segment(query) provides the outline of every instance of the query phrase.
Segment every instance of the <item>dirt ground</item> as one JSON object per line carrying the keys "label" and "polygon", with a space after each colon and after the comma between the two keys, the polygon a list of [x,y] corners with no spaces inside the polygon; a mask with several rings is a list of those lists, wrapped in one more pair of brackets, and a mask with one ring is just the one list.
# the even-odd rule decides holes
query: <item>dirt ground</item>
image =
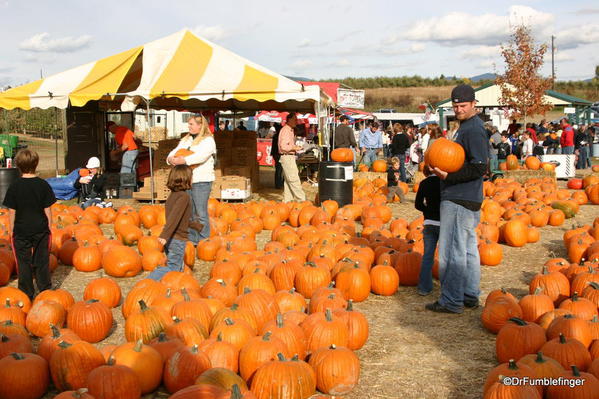
{"label": "dirt ground", "polygon": [[[495,335],[485,331],[480,322],[481,309],[467,310],[461,315],[436,314],[424,310],[424,305],[436,299],[440,291],[436,281],[433,294],[427,297],[417,295],[415,287],[401,287],[395,295],[386,298],[372,295],[364,302],[356,304],[355,308],[365,313],[370,323],[370,336],[366,345],[357,353],[361,361],[361,375],[359,385],[346,398],[350,399],[379,398],[480,398],[485,378],[488,371],[497,365],[494,355]],[[518,297],[526,295],[528,282],[549,256],[564,256],[561,240],[564,231],[572,225],[573,221],[569,219],[563,226],[542,228],[540,242],[520,248],[503,247],[504,254],[502,263],[496,267],[482,267],[481,302],[491,290],[503,287]],[[60,266],[53,275],[53,285],[69,290],[77,300],[81,300],[85,285],[92,279],[102,276],[102,272],[85,273],[77,272],[72,267]],[[419,215],[413,206],[414,194],[408,194],[406,203],[391,205],[394,216],[411,220]],[[124,322],[120,309],[113,309],[115,321],[114,332],[100,345],[124,343],[123,327]],[[589,223],[599,215],[598,206],[584,205],[575,219],[575,223]],[[202,283],[206,281],[210,264],[196,260],[194,274]],[[144,277],[144,273],[134,278],[126,278],[118,280],[125,296],[135,282]],[[280,200],[281,192],[265,189],[260,197],[265,199]],[[259,248],[269,240],[270,232],[263,232],[258,236]],[[167,393],[160,391],[143,398],[168,398]],[[305,186],[309,198],[315,194],[316,188]],[[132,201],[115,200],[116,207]],[[54,392],[43,397],[48,399],[54,396]]]}

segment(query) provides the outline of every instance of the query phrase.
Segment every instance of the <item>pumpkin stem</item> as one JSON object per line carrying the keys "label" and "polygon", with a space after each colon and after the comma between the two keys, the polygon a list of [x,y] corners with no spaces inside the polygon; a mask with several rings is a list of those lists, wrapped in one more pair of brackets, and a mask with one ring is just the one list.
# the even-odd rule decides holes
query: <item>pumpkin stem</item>
{"label": "pumpkin stem", "polygon": [[98,302],[100,301],[97,299],[92,298],[92,299],[87,300],[86,303],[91,304]]}
{"label": "pumpkin stem", "polygon": [[337,348],[335,344],[331,344],[329,348],[330,349],[335,350]]}
{"label": "pumpkin stem", "polygon": [[217,342],[221,342],[223,341],[222,332],[219,332],[217,336],[216,342],[217,340]]}
{"label": "pumpkin stem", "polygon": [[544,357],[543,356],[542,352],[538,351],[540,352],[537,352],[537,356],[535,362],[538,363],[545,363],[546,361]]}
{"label": "pumpkin stem", "polygon": [[549,273],[547,266],[543,266],[542,273],[544,275],[550,274]]}
{"label": "pumpkin stem", "polygon": [[299,356],[296,354],[289,360],[294,361],[299,361]]}
{"label": "pumpkin stem", "polygon": [[278,313],[276,317],[276,324],[278,328],[282,328],[284,326],[284,322],[283,315],[280,313]]}
{"label": "pumpkin stem", "polygon": [[138,302],[140,306],[142,312],[148,309],[148,307],[144,300],[141,300]]}
{"label": "pumpkin stem", "polygon": [[296,290],[295,287],[292,287],[290,291],[288,292],[291,294],[295,294]]}
{"label": "pumpkin stem", "polygon": [[591,320],[592,323],[598,323],[599,321],[599,317],[596,315],[595,314]]}
{"label": "pumpkin stem", "polygon": [[9,341],[9,337],[8,336],[4,334],[0,334],[0,341],[4,343]]}
{"label": "pumpkin stem", "polygon": [[222,287],[226,286],[226,284],[224,280],[222,279],[217,279],[216,282],[222,286],[224,286]]}
{"label": "pumpkin stem", "polygon": [[160,332],[158,338],[158,342],[164,342],[168,341],[167,336],[165,332]]}
{"label": "pumpkin stem", "polygon": [[115,360],[114,356],[110,355],[107,361],[107,365],[112,366],[116,363],[116,358]]}
{"label": "pumpkin stem", "polygon": [[26,358],[22,355],[24,354],[18,353],[11,353],[10,355],[16,360],[23,360]]}
{"label": "pumpkin stem", "polygon": [[566,339],[564,335],[561,332],[559,335],[559,341],[561,344],[565,344],[566,343]]}
{"label": "pumpkin stem", "polygon": [[188,293],[185,287],[184,287],[180,289],[185,302],[189,302],[190,300],[189,294]]}
{"label": "pumpkin stem", "polygon": [[277,356],[278,360],[281,361],[286,361],[286,360],[283,354],[282,353],[278,353]]}
{"label": "pumpkin stem", "polygon": [[143,340],[139,339],[136,343],[133,349],[133,350],[137,352],[141,352],[143,344]]}
{"label": "pumpkin stem", "polygon": [[230,309],[234,311],[238,309],[239,305],[236,303],[235,303],[231,305]]}
{"label": "pumpkin stem", "polygon": [[231,393],[232,391],[231,398],[232,399],[242,399],[242,396],[241,391],[238,385],[237,384],[233,384],[233,385],[231,388]]}
{"label": "pumpkin stem", "polygon": [[6,298],[5,302],[5,306],[6,308],[10,308],[11,307],[10,304],[10,298]]}
{"label": "pumpkin stem", "polygon": [[75,398],[79,398],[79,399],[83,397],[88,391],[88,389],[86,388],[81,388],[75,392],[74,395]]}
{"label": "pumpkin stem", "polygon": [[172,318],[174,322],[175,323],[179,323],[182,321],[176,316],[172,316]]}
{"label": "pumpkin stem", "polygon": [[190,351],[191,353],[196,354],[198,353],[199,349],[198,344],[194,344],[191,348]]}
{"label": "pumpkin stem", "polygon": [[347,311],[349,312],[353,311],[353,300],[351,299],[349,299],[348,304],[346,310]]}
{"label": "pumpkin stem", "polygon": [[325,312],[325,315],[326,321],[331,322],[332,320],[332,314],[330,309],[328,307]]}
{"label": "pumpkin stem", "polygon": [[247,294],[251,292],[251,289],[248,287],[244,287],[244,294]]}
{"label": "pumpkin stem", "polygon": [[271,331],[267,331],[263,336],[263,341],[270,341],[270,336],[271,338],[272,333]]}
{"label": "pumpkin stem", "polygon": [[230,326],[234,324],[234,321],[233,320],[229,318],[225,318],[224,322],[225,322],[226,325]]}
{"label": "pumpkin stem", "polygon": [[539,286],[539,287],[536,288],[533,295],[539,295],[543,292],[543,288]]}
{"label": "pumpkin stem", "polygon": [[573,376],[577,377],[581,377],[580,372],[577,366],[576,365],[572,365],[571,367],[573,375]]}
{"label": "pumpkin stem", "polygon": [[55,325],[51,323],[50,322],[50,327],[53,339],[59,338],[61,336],[59,328]]}
{"label": "pumpkin stem", "polygon": [[592,287],[594,289],[595,289],[599,290],[599,283],[592,281],[594,282],[589,282],[588,285]]}
{"label": "pumpkin stem", "polygon": [[61,348],[64,349],[70,348],[69,347],[73,345],[68,342],[63,340],[64,341],[59,341],[61,342],[57,345]]}
{"label": "pumpkin stem", "polygon": [[526,321],[525,321],[520,318],[515,317],[511,318],[507,321],[510,321],[520,326],[525,326],[527,325]]}
{"label": "pumpkin stem", "polygon": [[519,369],[518,368],[516,363],[514,359],[510,359],[508,362],[508,369],[515,370]]}

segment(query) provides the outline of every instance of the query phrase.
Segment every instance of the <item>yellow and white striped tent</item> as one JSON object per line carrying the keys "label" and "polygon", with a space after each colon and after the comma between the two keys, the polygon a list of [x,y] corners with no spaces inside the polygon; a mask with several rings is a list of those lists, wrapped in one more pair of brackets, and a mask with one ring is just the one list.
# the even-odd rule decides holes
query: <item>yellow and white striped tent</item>
{"label": "yellow and white striped tent", "polygon": [[144,99],[149,100],[151,108],[196,110],[210,109],[254,110],[258,109],[308,111],[313,111],[318,103],[327,103],[331,100],[316,86],[304,86],[235,54],[224,48],[199,37],[186,29],[169,36],[100,60],[83,65],[0,93],[0,108],[9,109],[19,108],[24,109],[57,107],[63,109],[69,106],[80,107],[93,100],[99,100],[104,108],[132,110]]}

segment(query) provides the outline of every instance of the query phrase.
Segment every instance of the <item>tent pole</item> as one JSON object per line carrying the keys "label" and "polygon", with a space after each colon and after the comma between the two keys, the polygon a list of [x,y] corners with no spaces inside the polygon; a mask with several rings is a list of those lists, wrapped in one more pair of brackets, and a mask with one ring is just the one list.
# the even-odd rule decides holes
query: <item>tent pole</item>
{"label": "tent pole", "polygon": [[151,131],[151,127],[150,106],[150,100],[144,99],[146,102],[146,118],[148,130],[148,144],[149,156],[151,189],[151,204],[154,205],[154,194],[155,190],[154,177],[153,169],[152,148]]}

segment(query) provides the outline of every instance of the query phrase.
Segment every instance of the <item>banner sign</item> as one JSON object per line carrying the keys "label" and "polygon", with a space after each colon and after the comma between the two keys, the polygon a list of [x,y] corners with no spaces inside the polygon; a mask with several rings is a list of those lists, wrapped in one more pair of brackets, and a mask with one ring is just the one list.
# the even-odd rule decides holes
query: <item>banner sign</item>
{"label": "banner sign", "polygon": [[337,102],[338,106],[351,108],[362,109],[364,108],[365,90],[357,90],[343,89],[339,88],[337,91]]}

